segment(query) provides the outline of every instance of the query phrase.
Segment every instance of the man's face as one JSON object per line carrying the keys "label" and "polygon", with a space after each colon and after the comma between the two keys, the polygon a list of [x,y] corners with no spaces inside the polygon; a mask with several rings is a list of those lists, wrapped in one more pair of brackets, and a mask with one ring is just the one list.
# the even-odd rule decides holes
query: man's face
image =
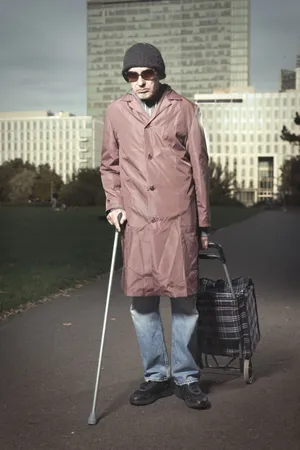
{"label": "man's face", "polygon": [[159,89],[159,79],[158,75],[155,70],[148,67],[135,67],[130,69],[127,73],[127,77],[135,94],[142,100],[149,100],[153,98],[157,93]]}

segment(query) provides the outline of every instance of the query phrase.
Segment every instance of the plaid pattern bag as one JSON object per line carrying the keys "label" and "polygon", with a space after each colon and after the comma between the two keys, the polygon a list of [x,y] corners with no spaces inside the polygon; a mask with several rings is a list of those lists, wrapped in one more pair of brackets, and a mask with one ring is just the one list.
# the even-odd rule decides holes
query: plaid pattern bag
{"label": "plaid pattern bag", "polygon": [[221,279],[215,281],[205,278],[200,279],[197,300],[197,308],[199,312],[198,332],[199,348],[201,353],[218,356],[238,357],[240,352],[240,344],[243,357],[247,359],[251,357],[260,339],[260,334],[254,285],[251,279],[245,277],[241,277],[231,281],[236,298],[232,298],[232,294],[229,286],[227,282]]}

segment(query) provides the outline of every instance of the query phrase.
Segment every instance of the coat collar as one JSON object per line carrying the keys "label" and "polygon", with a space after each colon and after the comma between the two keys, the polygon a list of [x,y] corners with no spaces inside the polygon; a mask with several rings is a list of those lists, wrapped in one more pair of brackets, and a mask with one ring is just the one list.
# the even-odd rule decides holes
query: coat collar
{"label": "coat collar", "polygon": [[147,113],[143,109],[138,99],[130,92],[123,96],[121,99],[123,102],[127,102],[130,108],[135,111],[142,115],[145,119],[145,126],[148,126],[158,116],[169,107],[172,105],[173,101],[182,101],[182,96],[181,96],[173,90],[171,88],[169,85],[166,85],[166,89],[154,110],[153,115],[149,117]]}

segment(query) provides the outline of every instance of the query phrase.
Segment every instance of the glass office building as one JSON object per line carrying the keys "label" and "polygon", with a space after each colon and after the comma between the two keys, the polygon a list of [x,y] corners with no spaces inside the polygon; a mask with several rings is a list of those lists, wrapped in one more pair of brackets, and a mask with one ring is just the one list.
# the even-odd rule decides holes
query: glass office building
{"label": "glass office building", "polygon": [[0,164],[19,158],[35,165],[47,164],[66,181],[81,169],[99,167],[100,163],[99,147],[102,141],[103,125],[101,120],[87,116],[77,116],[66,112],[54,113],[50,111],[23,111],[21,112],[0,112]]}
{"label": "glass office building", "polygon": [[193,101],[194,93],[209,93],[218,88],[241,88],[249,85],[249,40],[250,0],[126,0],[87,0],[88,59],[87,68],[88,115],[102,116],[109,102],[125,93],[128,88],[121,74],[123,57],[127,48],[138,42],[149,42],[158,47],[162,52],[166,65],[167,77],[165,81],[181,94]]}
{"label": "glass office building", "polygon": [[257,92],[230,93],[196,94],[194,100],[199,106],[201,113],[201,121],[206,131],[210,159],[221,165],[223,169],[227,168],[229,172],[234,173],[238,188],[238,199],[247,205],[251,205],[256,202],[277,198],[281,181],[281,168],[285,160],[299,155],[299,147],[281,139],[281,131],[284,125],[288,127],[292,133],[297,133],[297,126],[294,122],[295,112],[300,110],[300,78],[295,90],[284,92],[256,93]]}

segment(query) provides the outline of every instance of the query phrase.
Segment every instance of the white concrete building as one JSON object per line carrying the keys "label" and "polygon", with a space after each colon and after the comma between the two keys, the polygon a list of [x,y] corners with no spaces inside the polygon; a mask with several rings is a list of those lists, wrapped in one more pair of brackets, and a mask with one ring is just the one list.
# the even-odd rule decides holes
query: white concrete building
{"label": "white concrete building", "polygon": [[138,42],[148,42],[158,47],[161,51],[166,64],[166,82],[174,89],[192,101],[195,92],[208,93],[217,88],[244,87],[249,84],[249,58],[250,0],[87,0],[87,36],[88,46],[87,75],[88,115],[101,117],[110,101],[124,94],[128,88],[121,74],[123,59],[126,50],[132,45]]}
{"label": "white concrete building", "polygon": [[75,172],[82,168],[91,168],[98,167],[100,163],[103,125],[101,120],[86,116],[76,116],[66,112],[54,113],[47,111],[37,111],[35,112],[0,112],[0,163],[18,158],[36,165],[48,163],[65,181]]}
{"label": "white concrete building", "polygon": [[275,198],[280,184],[280,169],[285,159],[295,155],[299,154],[299,146],[294,146],[280,138],[282,128],[285,124],[292,132],[299,133],[299,128],[294,123],[295,113],[300,111],[300,79],[298,75],[296,90],[283,92],[263,93],[248,92],[242,93],[227,93],[215,92],[211,94],[196,94],[194,98],[195,102],[200,105],[201,113],[201,120],[204,126],[209,142],[209,155],[212,160],[221,163],[224,168],[227,164],[229,171],[236,173],[236,181],[241,189],[240,198],[245,204],[250,205],[261,200]]}

